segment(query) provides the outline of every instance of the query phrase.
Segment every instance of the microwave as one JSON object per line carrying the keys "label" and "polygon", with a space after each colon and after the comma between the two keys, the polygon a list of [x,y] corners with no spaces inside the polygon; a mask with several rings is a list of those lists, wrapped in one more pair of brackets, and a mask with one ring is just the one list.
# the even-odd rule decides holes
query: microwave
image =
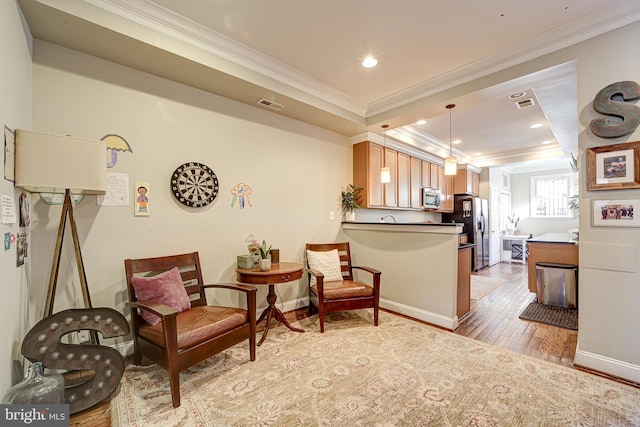
{"label": "microwave", "polygon": [[439,190],[435,188],[427,187],[423,187],[422,192],[422,209],[428,210],[439,209],[441,200],[441,194]]}

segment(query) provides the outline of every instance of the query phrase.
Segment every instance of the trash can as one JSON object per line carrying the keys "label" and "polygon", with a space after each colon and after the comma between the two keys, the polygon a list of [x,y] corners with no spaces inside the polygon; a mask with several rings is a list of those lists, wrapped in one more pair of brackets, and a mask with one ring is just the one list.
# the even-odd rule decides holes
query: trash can
{"label": "trash can", "polygon": [[578,302],[578,282],[577,278],[578,270],[578,266],[571,264],[549,263],[540,262],[536,264],[537,284],[537,299],[539,303],[567,308],[577,308]]}

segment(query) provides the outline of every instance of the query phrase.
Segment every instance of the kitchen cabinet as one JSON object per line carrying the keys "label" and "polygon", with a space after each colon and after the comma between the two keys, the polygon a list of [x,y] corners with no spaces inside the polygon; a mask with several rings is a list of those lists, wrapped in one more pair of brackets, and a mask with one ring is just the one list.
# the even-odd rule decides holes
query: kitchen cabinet
{"label": "kitchen cabinet", "polygon": [[383,183],[383,206],[388,207],[398,207],[398,151],[384,147],[384,165],[390,169],[390,183]]}
{"label": "kitchen cabinet", "polygon": [[469,194],[477,196],[479,195],[480,174],[466,168],[459,168],[456,175],[454,179],[454,194]]}
{"label": "kitchen cabinet", "polygon": [[402,208],[411,208],[411,156],[405,153],[397,152],[397,207]]}
{"label": "kitchen cabinet", "polygon": [[456,311],[458,319],[460,319],[470,312],[470,292],[472,249],[472,245],[466,245],[468,246],[463,246],[458,249],[458,269],[457,292],[457,304]]}
{"label": "kitchen cabinet", "polygon": [[441,202],[440,209],[438,209],[438,212],[449,213],[454,211],[454,198],[453,194],[454,186],[454,177],[456,177],[452,175],[450,176],[444,175],[444,167],[437,164],[438,174],[438,180],[439,186],[437,187],[441,193]]}
{"label": "kitchen cabinet", "polygon": [[537,280],[536,263],[543,262],[550,263],[578,265],[579,256],[578,251],[578,247],[572,240],[570,234],[558,233],[548,233],[529,240],[527,245],[528,251],[528,286],[530,292],[537,292]]}
{"label": "kitchen cabinet", "polygon": [[413,208],[420,209],[422,205],[421,190],[423,185],[423,181],[422,164],[425,162],[420,159],[412,156],[410,158],[410,207]]}
{"label": "kitchen cabinet", "polygon": [[369,141],[366,141],[353,145],[353,184],[363,189],[361,193],[360,207],[366,208],[371,207],[383,207],[383,184],[381,183],[380,172],[384,162],[384,147]]}
{"label": "kitchen cabinet", "polygon": [[422,187],[431,187],[431,163],[423,160],[422,159],[421,163]]}

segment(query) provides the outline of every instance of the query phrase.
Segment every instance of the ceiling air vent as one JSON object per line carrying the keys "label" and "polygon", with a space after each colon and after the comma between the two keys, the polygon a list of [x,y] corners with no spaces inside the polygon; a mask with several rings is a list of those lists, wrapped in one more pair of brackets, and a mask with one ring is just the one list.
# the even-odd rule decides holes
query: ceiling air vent
{"label": "ceiling air vent", "polygon": [[516,101],[515,104],[516,105],[518,109],[522,109],[534,106],[535,104],[535,102],[533,98],[529,98],[518,101]]}
{"label": "ceiling air vent", "polygon": [[276,110],[282,110],[284,107],[284,105],[279,104],[275,102],[262,98],[257,102],[259,105],[267,107]]}

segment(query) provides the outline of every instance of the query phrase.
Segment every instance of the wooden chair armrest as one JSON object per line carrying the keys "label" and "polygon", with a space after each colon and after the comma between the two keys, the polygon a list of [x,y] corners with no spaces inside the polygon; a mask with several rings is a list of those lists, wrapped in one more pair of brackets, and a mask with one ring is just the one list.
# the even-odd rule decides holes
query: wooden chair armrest
{"label": "wooden chair armrest", "polygon": [[316,269],[310,268],[307,269],[308,273],[309,273],[317,278],[321,278],[320,277],[324,278],[324,277],[323,273]]}
{"label": "wooden chair armrest", "polygon": [[203,288],[208,289],[214,288],[235,290],[246,293],[256,293],[257,289],[254,287],[242,284],[226,283],[217,283],[215,284],[209,284],[203,285]]}
{"label": "wooden chair armrest", "polygon": [[178,311],[168,306],[161,304],[148,301],[137,301],[135,302],[127,302],[125,305],[131,308],[139,309],[150,312],[164,319],[166,317],[173,316],[175,317],[178,313]]}
{"label": "wooden chair armrest", "polygon": [[370,267],[362,266],[353,266],[352,264],[351,268],[353,269],[357,269],[369,272],[370,273],[375,275],[379,275],[382,273],[378,270]]}

